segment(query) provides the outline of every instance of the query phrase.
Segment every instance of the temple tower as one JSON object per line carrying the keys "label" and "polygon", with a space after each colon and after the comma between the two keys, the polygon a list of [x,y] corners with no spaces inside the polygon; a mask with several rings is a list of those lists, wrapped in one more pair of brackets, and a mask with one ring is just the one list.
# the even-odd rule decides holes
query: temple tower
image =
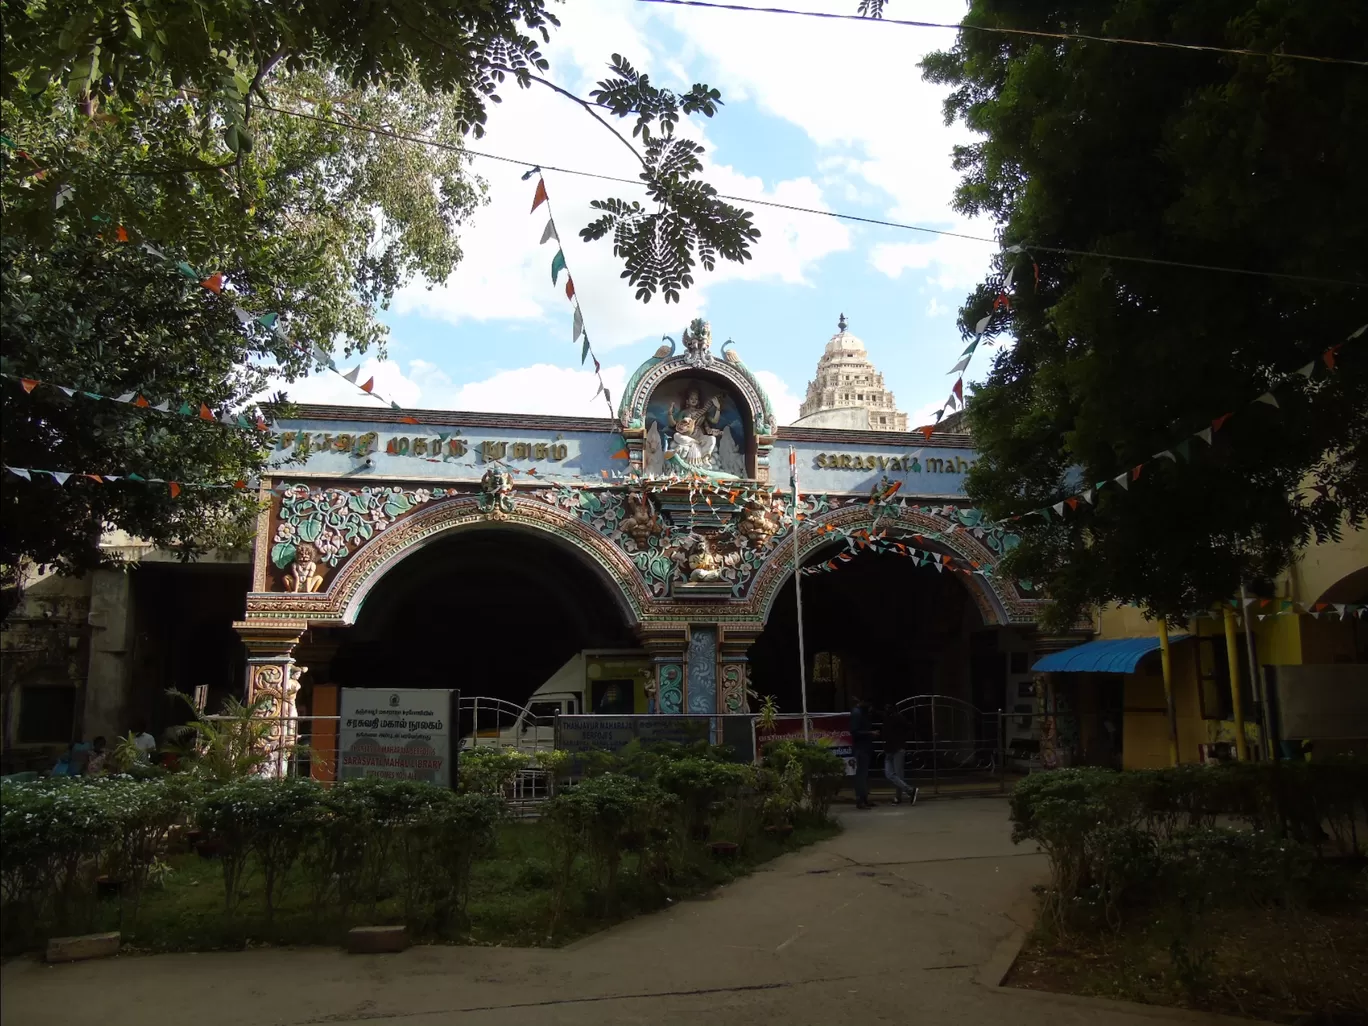
{"label": "temple tower", "polygon": [[815,377],[809,384],[796,426],[825,427],[907,432],[907,415],[897,409],[893,393],[885,388],[883,376],[870,361],[864,343],[848,331],[848,320],[841,314],[838,323],[838,332],[828,342],[818,364]]}

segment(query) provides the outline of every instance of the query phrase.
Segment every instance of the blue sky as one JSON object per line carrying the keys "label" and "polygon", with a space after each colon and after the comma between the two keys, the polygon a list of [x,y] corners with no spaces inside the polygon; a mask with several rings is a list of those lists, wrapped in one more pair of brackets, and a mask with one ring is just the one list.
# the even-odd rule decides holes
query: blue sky
{"label": "blue sky", "polygon": [[[957,177],[950,164],[951,146],[969,139],[962,128],[943,125],[943,89],[923,82],[914,64],[923,53],[954,42],[950,31],[640,4],[627,0],[576,0],[559,11],[564,23],[547,51],[553,79],[585,96],[617,51],[662,84],[679,89],[701,80],[721,90],[725,104],[717,117],[687,126],[707,146],[705,178],[725,193],[989,236],[991,225],[967,223],[948,207]],[[615,398],[632,370],[697,315],[711,321],[716,345],[728,337],[769,391],[782,424],[791,418],[842,311],[915,424],[940,405],[953,381],[947,374],[963,347],[954,321],[959,302],[988,267],[993,246],[752,206],[762,233],[751,262],[701,272],[681,304],[639,303],[620,274],[609,242],[583,243],[576,233],[592,216],[590,199],[641,196],[635,187],[547,172],[547,186],[587,325]],[[409,285],[384,317],[392,329],[387,361],[365,359],[361,379],[374,375],[377,391],[407,407],[602,415],[605,409],[571,339],[571,307],[549,278],[553,245],[539,246],[546,208],[529,215],[534,183],[520,181],[523,167],[474,158],[471,168],[488,183],[488,202],[461,228],[465,260],[447,283]],[[544,89],[510,90],[491,112],[486,138],[469,142],[470,149],[624,177],[634,177],[633,158],[612,135],[568,101]],[[296,383],[288,391],[299,401],[374,403],[327,374]],[[953,22],[963,14],[964,3],[919,0],[918,17]],[[821,0],[809,9],[853,11],[854,0]]]}

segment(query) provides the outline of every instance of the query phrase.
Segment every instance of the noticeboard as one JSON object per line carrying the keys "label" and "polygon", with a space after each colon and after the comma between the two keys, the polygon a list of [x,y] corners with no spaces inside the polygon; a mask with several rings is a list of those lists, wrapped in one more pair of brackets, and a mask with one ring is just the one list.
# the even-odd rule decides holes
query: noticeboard
{"label": "noticeboard", "polygon": [[456,778],[457,746],[451,744],[459,692],[445,689],[341,689],[339,735],[339,780],[373,777],[423,781],[451,788]]}

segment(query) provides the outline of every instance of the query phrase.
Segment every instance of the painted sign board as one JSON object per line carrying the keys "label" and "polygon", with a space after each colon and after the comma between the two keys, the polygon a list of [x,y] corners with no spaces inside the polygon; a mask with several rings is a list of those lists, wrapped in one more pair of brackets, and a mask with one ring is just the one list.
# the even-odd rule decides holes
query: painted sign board
{"label": "painted sign board", "polygon": [[371,777],[423,781],[450,788],[456,780],[457,747],[451,743],[459,692],[441,689],[398,689],[344,688],[341,692],[339,735],[339,778],[343,780]]}
{"label": "painted sign board", "polygon": [[685,743],[710,739],[715,716],[675,716],[657,715],[635,716],[563,715],[556,718],[556,748],[574,753],[592,750],[618,751],[637,739],[647,745],[667,741]]}
{"label": "painted sign board", "polygon": [[[366,478],[420,480],[478,480],[492,464],[523,472],[536,471],[527,480],[603,482],[605,476],[630,470],[619,431],[576,428],[494,427],[471,425],[398,425],[359,421],[297,419],[275,423],[273,460],[284,474],[342,477],[362,483]],[[907,442],[785,441],[782,428],[777,439],[775,467],[790,445],[795,451],[800,489],[806,494],[864,494],[881,484],[900,483],[902,496],[963,500],[965,475],[978,458],[974,449],[923,445],[920,436],[907,436]]]}

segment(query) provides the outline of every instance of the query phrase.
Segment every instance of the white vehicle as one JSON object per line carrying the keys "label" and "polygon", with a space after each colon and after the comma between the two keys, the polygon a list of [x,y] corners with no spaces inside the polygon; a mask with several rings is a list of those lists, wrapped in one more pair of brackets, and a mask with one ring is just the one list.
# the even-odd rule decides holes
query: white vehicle
{"label": "white vehicle", "polygon": [[[645,686],[652,669],[649,655],[636,650],[588,650],[575,654],[532,695],[523,707],[497,698],[461,696],[460,706],[465,734],[462,747],[488,746],[524,748],[530,750],[549,749],[554,746],[556,716],[588,713],[627,714],[647,712]],[[464,721],[467,715],[471,717],[468,727]]]}

